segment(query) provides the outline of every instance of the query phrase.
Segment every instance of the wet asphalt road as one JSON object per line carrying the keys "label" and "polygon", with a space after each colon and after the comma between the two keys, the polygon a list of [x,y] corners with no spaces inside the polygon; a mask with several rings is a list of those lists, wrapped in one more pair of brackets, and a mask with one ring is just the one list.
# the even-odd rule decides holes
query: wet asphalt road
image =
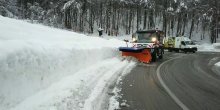
{"label": "wet asphalt road", "polygon": [[[166,52],[164,59],[151,64],[138,64],[122,81],[122,85],[120,85],[123,90],[119,93],[123,96],[120,99],[121,106],[121,110],[180,110],[184,109],[181,104],[185,106],[185,109],[194,110],[220,110],[220,69],[215,67],[214,64],[220,60],[220,53],[198,53],[192,54],[174,53],[170,53]],[[170,94],[158,78],[157,71],[159,72],[161,79],[171,92],[173,94]],[[173,95],[181,102],[177,102],[172,96]],[[124,101],[127,105],[122,104]]]}

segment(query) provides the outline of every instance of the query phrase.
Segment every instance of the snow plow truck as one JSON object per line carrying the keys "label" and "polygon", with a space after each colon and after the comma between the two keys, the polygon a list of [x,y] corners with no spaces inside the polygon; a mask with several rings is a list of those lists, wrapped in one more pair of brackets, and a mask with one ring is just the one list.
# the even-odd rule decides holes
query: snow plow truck
{"label": "snow plow truck", "polygon": [[140,62],[147,63],[154,62],[158,59],[162,59],[163,57],[164,51],[162,42],[164,37],[164,32],[163,32],[159,30],[149,30],[147,31],[135,31],[137,32],[132,35],[132,40],[131,42],[133,46],[131,47],[119,47],[119,51],[123,52],[122,53],[122,56],[129,56],[134,57],[140,61]]}

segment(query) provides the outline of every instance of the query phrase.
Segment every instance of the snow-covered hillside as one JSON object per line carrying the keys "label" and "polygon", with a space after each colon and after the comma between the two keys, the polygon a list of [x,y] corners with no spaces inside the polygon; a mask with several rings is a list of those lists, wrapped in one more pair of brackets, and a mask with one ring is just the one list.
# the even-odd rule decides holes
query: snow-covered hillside
{"label": "snow-covered hillside", "polygon": [[101,109],[102,98],[105,97],[105,92],[108,86],[113,83],[120,74],[127,72],[128,68],[134,67],[135,63],[131,61],[120,60],[117,47],[125,45],[125,43],[115,39],[107,40],[97,37],[91,37],[63,30],[60,30],[40,25],[32,24],[0,16],[0,95],[0,110],[75,110],[79,110],[83,109],[88,110],[96,110]]}

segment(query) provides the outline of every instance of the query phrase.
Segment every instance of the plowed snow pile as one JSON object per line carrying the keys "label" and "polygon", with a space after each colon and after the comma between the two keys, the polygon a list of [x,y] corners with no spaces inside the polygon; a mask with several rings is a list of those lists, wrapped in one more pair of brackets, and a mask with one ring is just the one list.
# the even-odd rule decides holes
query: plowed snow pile
{"label": "plowed snow pile", "polygon": [[220,43],[208,44],[210,43],[203,43],[205,44],[198,45],[198,51],[205,52],[220,52]]}
{"label": "plowed snow pile", "polygon": [[89,110],[101,110],[100,105],[103,99],[99,96],[103,96],[104,92],[110,84],[114,81],[112,78],[117,78],[125,69],[132,68],[135,64],[134,62],[120,60],[117,56],[119,55],[117,47],[122,46],[126,46],[124,42],[117,40],[107,40],[96,37],[91,37],[76,33],[47,27],[40,25],[27,23],[27,22],[11,19],[0,16],[0,92],[0,110],[76,110],[84,109]]}

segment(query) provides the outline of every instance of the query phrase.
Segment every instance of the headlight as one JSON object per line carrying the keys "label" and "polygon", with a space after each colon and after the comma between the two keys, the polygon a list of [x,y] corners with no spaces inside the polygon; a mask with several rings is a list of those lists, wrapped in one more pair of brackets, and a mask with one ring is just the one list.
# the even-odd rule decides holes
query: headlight
{"label": "headlight", "polygon": [[132,38],[132,41],[135,42],[137,41],[136,38]]}
{"label": "headlight", "polygon": [[150,40],[152,40],[152,42],[156,42],[157,39],[154,37]]}

